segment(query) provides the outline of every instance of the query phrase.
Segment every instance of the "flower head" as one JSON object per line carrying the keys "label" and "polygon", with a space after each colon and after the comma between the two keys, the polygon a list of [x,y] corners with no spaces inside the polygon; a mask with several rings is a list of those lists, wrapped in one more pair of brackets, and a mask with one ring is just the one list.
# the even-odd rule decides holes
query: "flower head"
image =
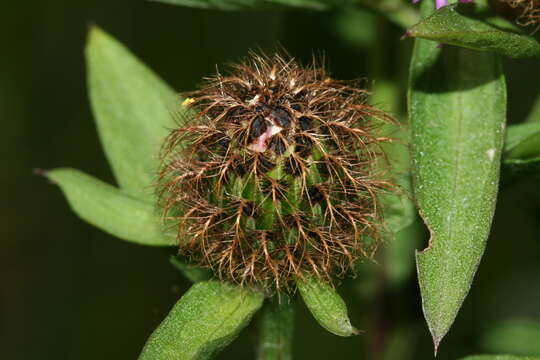
{"label": "flower head", "polygon": [[389,139],[373,135],[374,118],[388,120],[388,116],[366,104],[366,91],[355,87],[353,83],[334,80],[322,69],[314,65],[304,69],[292,59],[280,55],[266,56],[252,54],[245,62],[232,66],[232,71],[226,77],[219,74],[207,79],[200,90],[190,93],[189,107],[193,110],[193,117],[182,127],[171,131],[164,147],[161,177],[161,201],[168,217],[177,221],[180,253],[211,269],[220,277],[239,283],[251,283],[266,287],[287,288],[291,279],[307,272],[326,279],[345,274],[361,255],[368,255],[375,249],[378,236],[379,213],[376,193],[390,185],[376,175],[374,163],[379,151],[377,145]]}

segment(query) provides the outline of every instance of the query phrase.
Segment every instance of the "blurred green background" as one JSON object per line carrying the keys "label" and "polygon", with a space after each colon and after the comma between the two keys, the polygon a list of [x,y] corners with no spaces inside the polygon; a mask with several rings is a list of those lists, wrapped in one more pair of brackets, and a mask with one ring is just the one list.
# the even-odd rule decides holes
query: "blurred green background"
{"label": "blurred green background", "polygon": [[[103,0],[83,1],[52,0],[37,2],[2,2],[0,6],[0,116],[3,126],[0,144],[3,166],[0,186],[2,190],[0,260],[0,359],[135,359],[148,336],[190,284],[167,261],[175,249],[154,249],[119,241],[79,220],[70,210],[59,190],[32,171],[70,165],[112,183],[113,179],[99,143],[87,97],[83,49],[89,24],[97,24],[116,37],[180,92],[193,89],[201,78],[214,72],[216,65],[238,60],[250,49],[273,49],[279,44],[305,63],[315,54],[325,53],[328,68],[337,78],[356,78],[374,75],[404,79],[412,41],[399,41],[402,30],[369,13],[346,11],[315,12],[296,10],[276,10],[256,12],[224,12],[183,8],[144,1],[127,0],[107,1]],[[540,355],[540,334],[530,330],[538,325],[512,321],[518,317],[540,322],[540,180],[538,176],[506,182],[500,193],[492,234],[477,277],[454,326],[442,344],[438,359],[450,359],[477,352],[508,352]],[[398,254],[406,265],[402,281],[389,287],[381,265],[365,264],[365,274],[344,283],[340,290],[348,301],[353,323],[367,332],[354,338],[338,338],[322,329],[299,303],[294,354],[296,359],[432,359],[431,341],[422,317],[419,293],[412,265],[414,242]],[[507,61],[511,124],[523,121],[539,92],[540,60]],[[253,359],[256,333],[252,325],[217,359]],[[384,56],[374,61],[371,57],[374,41],[384,48]],[[500,331],[510,331],[509,340],[501,340]],[[398,101],[402,103],[406,93],[401,90]],[[399,237],[400,241],[413,241],[413,238]]]}

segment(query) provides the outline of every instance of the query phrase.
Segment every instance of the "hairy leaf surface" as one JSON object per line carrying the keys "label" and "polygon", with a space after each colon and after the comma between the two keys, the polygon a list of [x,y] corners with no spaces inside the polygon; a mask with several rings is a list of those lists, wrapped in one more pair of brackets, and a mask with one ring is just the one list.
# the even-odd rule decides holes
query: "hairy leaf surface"
{"label": "hairy leaf surface", "polygon": [[152,334],[148,340],[139,358],[141,360],[175,359],[184,360],[197,360],[210,359],[216,353],[235,339],[238,334],[249,322],[253,314],[262,306],[263,298],[262,294],[253,290],[230,285],[217,281],[205,281],[194,284],[189,291],[183,295],[160,325]]}
{"label": "hairy leaf surface", "polygon": [[339,336],[349,336],[358,334],[358,330],[353,327],[348,316],[346,304],[341,297],[331,286],[320,279],[306,274],[302,279],[296,279],[296,283],[303,299],[311,313],[320,325],[332,333]]}
{"label": "hairy leaf surface", "polygon": [[[498,186],[500,162],[505,129],[506,111],[506,90],[500,62],[495,54],[453,47],[437,47],[435,43],[417,39],[411,64],[409,103],[410,117],[413,134],[413,161],[414,193],[421,215],[431,234],[429,245],[425,250],[417,254],[417,267],[424,313],[436,349],[453,322],[468,292],[484,251],[494,212]],[[428,15],[433,9],[433,2],[423,1],[422,10]]]}

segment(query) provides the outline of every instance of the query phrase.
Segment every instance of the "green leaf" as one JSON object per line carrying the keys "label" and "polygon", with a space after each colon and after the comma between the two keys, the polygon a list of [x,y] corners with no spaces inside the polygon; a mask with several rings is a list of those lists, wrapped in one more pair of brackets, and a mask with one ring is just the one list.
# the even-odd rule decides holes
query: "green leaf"
{"label": "green leaf", "polygon": [[327,330],[332,333],[339,336],[349,336],[358,334],[358,330],[351,325],[347,312],[346,304],[336,291],[327,283],[316,277],[305,274],[302,279],[296,278],[296,284],[305,303],[311,313],[320,325]]}
{"label": "green leaf", "polygon": [[[438,47],[432,42],[418,39],[415,44],[410,72],[409,109],[413,135],[412,153],[413,161],[414,193],[420,213],[431,234],[428,248],[417,254],[417,267],[424,314],[435,345],[435,350],[451,326],[463,301],[467,294],[484,251],[494,212],[498,187],[500,160],[503,144],[506,115],[506,86],[499,59],[494,54],[453,47]],[[432,2],[424,1],[421,8],[424,13],[430,13],[434,6]]]}
{"label": "green leaf", "polygon": [[505,159],[518,159],[535,158],[540,157],[540,121],[538,122],[528,122],[509,126],[507,130],[504,154]]}
{"label": "green leaf", "polygon": [[271,298],[263,307],[261,317],[259,323],[259,342],[258,346],[257,359],[262,360],[292,360],[292,348],[294,324],[294,308],[287,297],[282,295],[278,302]]}
{"label": "green leaf", "polygon": [[475,356],[470,356],[463,358],[459,359],[462,360],[540,360],[540,357],[519,356],[509,355],[473,355]]}
{"label": "green leaf", "polygon": [[487,352],[494,353],[510,353],[518,355],[531,355],[540,356],[540,322],[524,319],[513,318],[505,320],[490,327],[481,338],[480,347]]}
{"label": "green leaf", "polygon": [[511,23],[489,12],[488,8],[476,3],[462,3],[446,6],[441,8],[425,19],[408,30],[407,35],[472,49],[490,51],[513,58],[523,58],[540,56],[540,43],[530,36],[526,35],[519,29]]}
{"label": "green leaf", "polygon": [[[535,116],[530,116],[527,122],[509,126],[507,132],[505,147],[505,152],[503,157],[504,175],[505,173],[504,182],[506,183],[521,176],[535,175],[540,173],[540,121],[537,121]],[[530,114],[535,115],[535,110]],[[540,106],[537,105],[539,111],[540,113]]]}
{"label": "green leaf", "polygon": [[172,359],[191,360],[198,360],[209,359],[216,353],[233,341],[241,330],[249,323],[252,316],[263,304],[263,294],[253,290],[230,285],[217,281],[208,281],[195,283],[188,292],[186,292],[147,341],[138,360],[168,360]]}
{"label": "green leaf", "polygon": [[195,265],[189,264],[182,261],[175,256],[171,256],[170,259],[171,264],[176,268],[189,280],[194,283],[208,280],[212,278],[212,271],[199,267]]}
{"label": "green leaf", "polygon": [[174,126],[173,112],[178,110],[179,98],[170,87],[169,87],[122,45],[97,27],[92,27],[89,34],[89,39],[86,51],[88,71],[88,82],[91,102],[103,148],[118,182],[121,188],[128,193],[142,199],[150,199],[154,192],[152,185],[156,178],[156,168],[159,163],[158,156],[161,143],[168,133],[168,129]]}
{"label": "green leaf", "polygon": [[156,214],[153,204],[145,202],[123,192],[117,188],[75,169],[61,168],[46,172],[43,174],[53,182],[59,185],[72,209],[80,218],[110,234],[124,240],[144,245],[159,246],[176,246],[176,238],[170,234],[163,234],[160,217]]}

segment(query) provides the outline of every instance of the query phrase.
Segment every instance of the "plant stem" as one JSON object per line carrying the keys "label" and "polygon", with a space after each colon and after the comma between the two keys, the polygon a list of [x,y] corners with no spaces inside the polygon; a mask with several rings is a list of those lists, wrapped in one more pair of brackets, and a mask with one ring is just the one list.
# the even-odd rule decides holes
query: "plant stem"
{"label": "plant stem", "polygon": [[292,341],[294,326],[294,308],[289,298],[282,296],[280,301],[274,298],[267,301],[263,307],[259,321],[259,338],[257,356],[258,360],[292,360]]}
{"label": "plant stem", "polygon": [[401,0],[359,0],[359,4],[367,8],[371,9],[384,16],[394,23],[404,28],[408,28],[420,21],[420,17],[419,13],[412,5],[405,3]]}

